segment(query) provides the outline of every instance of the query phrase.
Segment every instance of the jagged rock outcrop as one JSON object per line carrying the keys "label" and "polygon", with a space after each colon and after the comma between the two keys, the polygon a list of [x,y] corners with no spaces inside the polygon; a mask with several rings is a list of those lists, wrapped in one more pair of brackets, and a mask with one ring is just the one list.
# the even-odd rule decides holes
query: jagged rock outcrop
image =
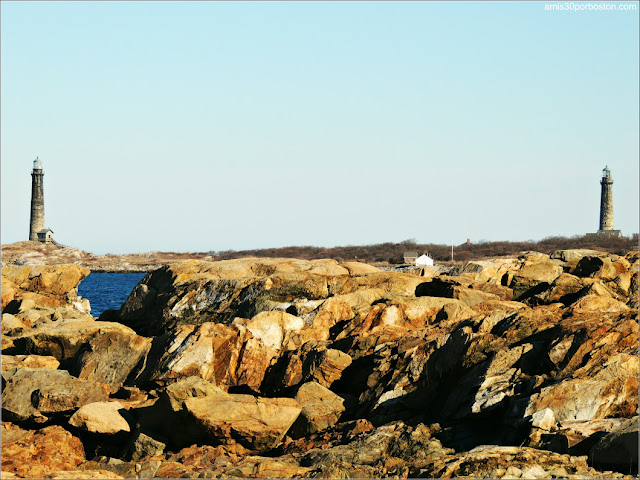
{"label": "jagged rock outcrop", "polygon": [[60,363],[56,358],[52,356],[30,355],[2,355],[2,371],[9,370],[15,368],[20,368],[24,367],[31,368],[41,368],[55,370],[59,367]]}
{"label": "jagged rock outcrop", "polygon": [[299,438],[311,434],[316,433],[336,424],[345,408],[344,405],[344,399],[327,388],[316,382],[309,382],[302,385],[298,390],[295,399],[300,405],[302,409],[301,413],[292,426],[288,433],[292,438]]}
{"label": "jagged rock outcrop", "polygon": [[562,267],[556,263],[543,257],[539,253],[532,257],[528,255],[520,269],[514,272],[512,277],[508,285],[513,291],[514,299],[521,301],[547,287],[559,277],[563,272]]}
{"label": "jagged rock outcrop", "polygon": [[431,478],[520,478],[527,479],[550,478],[573,478],[577,479],[596,478],[629,478],[622,474],[610,471],[601,472],[596,470],[588,465],[586,456],[573,457],[566,454],[562,454],[524,447],[502,446],[489,445],[477,447],[469,451],[447,456],[419,471],[417,476]]}
{"label": "jagged rock outcrop", "polygon": [[234,325],[230,326],[208,322],[200,325],[182,325],[165,334],[155,338],[148,355],[145,368],[137,375],[135,382],[142,384],[166,385],[181,378],[196,376],[222,386],[234,386],[243,385],[253,390],[258,390],[270,361],[276,356],[276,351],[269,349],[261,340],[254,337],[248,329]]}
{"label": "jagged rock outcrop", "polygon": [[[59,265],[55,266],[3,266],[2,271],[2,307],[3,313],[10,304],[13,311],[17,311],[21,302],[32,301],[35,305],[43,307],[56,307],[68,305],[72,305],[84,312],[88,304],[81,302],[77,294],[77,288],[79,284],[89,273],[89,269],[73,265]],[[14,313],[10,311],[6,313]]]}
{"label": "jagged rock outcrop", "polygon": [[[104,342],[109,343],[108,337],[118,337],[121,341],[145,344],[144,340],[137,339],[134,331],[127,327],[118,323],[89,320],[80,320],[72,319],[48,323],[26,331],[18,336],[14,337],[13,342],[16,347],[26,353],[32,354],[53,356],[60,362],[71,361],[79,354],[84,352],[86,348],[100,350],[100,338]],[[93,347],[89,344],[93,341]]]}
{"label": "jagged rock outcrop", "polygon": [[86,404],[78,409],[69,420],[69,424],[73,426],[92,433],[107,434],[115,434],[121,432],[130,432],[129,422],[123,416],[124,410],[121,404],[117,402],[98,402]]}
{"label": "jagged rock outcrop", "polygon": [[262,451],[271,449],[278,445],[286,433],[298,417],[302,409],[294,399],[284,398],[257,398],[249,395],[235,394],[226,394],[213,396],[193,397],[185,400],[184,407],[203,432],[203,437],[207,443],[212,442],[227,444],[238,443],[251,450]]}
{"label": "jagged rock outcrop", "polygon": [[[347,268],[332,260],[307,261],[287,259],[244,259],[211,263],[193,261],[170,265],[148,275],[134,291],[122,307],[116,318],[143,335],[159,335],[176,325],[212,322],[228,324],[236,317],[251,318],[262,312],[276,310],[298,313],[298,307],[309,310],[309,302],[324,300],[331,296],[348,294],[372,285],[386,293],[412,294],[421,279],[408,275],[380,271],[355,275],[358,270],[351,265]],[[313,313],[323,302],[317,302],[306,314],[305,323],[311,323],[318,312]],[[332,318],[322,324],[338,322],[341,318]]]}
{"label": "jagged rock outcrop", "polygon": [[2,282],[2,347],[4,355],[34,353],[25,348],[24,340],[18,340],[18,346],[13,342],[24,335],[29,336],[35,328],[41,327],[64,320],[92,321],[89,302],[76,294],[80,281],[87,276],[90,270],[75,265],[41,266],[36,267],[22,266],[3,266],[1,278]]}
{"label": "jagged rock outcrop", "polygon": [[541,388],[539,392],[532,395],[525,411],[526,416],[545,408],[550,408],[558,421],[571,420],[589,420],[619,416],[621,412],[628,414],[637,410],[637,402],[631,398],[638,393],[638,361],[637,357],[625,354],[618,354],[609,358],[604,365],[593,365],[588,373],[575,378],[566,379]]}
{"label": "jagged rock outcrop", "polygon": [[[2,426],[2,470],[4,479],[4,472],[15,474],[17,478],[45,478],[55,472],[74,470],[78,465],[85,461],[84,449],[81,440],[60,426],[48,426],[37,431],[31,430],[26,430],[3,421]],[[71,478],[64,475],[62,478]]]}
{"label": "jagged rock outcrop", "polygon": [[[84,453],[70,462],[32,470],[46,477],[93,478],[103,471],[106,478],[199,477],[376,477],[615,478],[637,474],[637,455],[632,452],[633,433],[638,431],[638,254],[622,256],[591,252],[559,251],[550,256],[525,251],[519,258],[472,262],[425,277],[379,270],[353,262],[246,259],[222,262],[190,261],[161,268],[145,277],[118,312],[107,313],[98,321],[74,307],[70,296],[59,306],[38,305],[33,298],[22,297],[3,314],[3,428],[14,450],[27,454],[15,439],[55,433],[79,441]],[[37,280],[25,272],[20,286],[2,275],[22,291]],[[30,476],[32,472],[13,466],[2,475]]]}
{"label": "jagged rock outcrop", "polygon": [[131,411],[137,418],[141,429],[141,433],[157,442],[169,444],[172,448],[181,448],[194,443],[194,439],[199,437],[201,433],[197,426],[184,407],[185,402],[188,398],[226,396],[225,392],[211,383],[196,376],[191,376],[179,380],[163,389],[156,401],[151,404],[144,403]]}
{"label": "jagged rock outcrop", "polygon": [[151,339],[139,336],[132,332],[117,330],[110,330],[110,328],[100,328],[97,333],[84,343],[76,355],[72,371],[78,378],[106,384],[111,392],[119,391],[131,373],[145,358],[151,347]]}
{"label": "jagged rock outcrop", "polygon": [[62,370],[36,369],[24,367],[9,370],[2,372],[3,387],[2,394],[2,409],[3,419],[14,422],[37,423],[43,423],[49,421],[52,417],[64,415],[69,416],[78,408],[88,403],[106,401],[108,397],[106,388],[98,384],[73,377],[67,372]]}
{"label": "jagged rock outcrop", "polygon": [[591,449],[590,456],[593,463],[598,466],[607,468],[616,467],[623,469],[629,469],[629,473],[637,471],[638,467],[638,416],[628,419],[612,430],[606,435],[595,445]]}
{"label": "jagged rock outcrop", "polygon": [[302,383],[314,381],[328,388],[341,377],[343,371],[352,364],[352,359],[348,354],[336,349],[327,348],[327,341],[308,341],[298,349],[285,352],[267,369],[260,390],[271,395],[275,395],[288,391]]}
{"label": "jagged rock outcrop", "polygon": [[151,437],[139,431],[131,443],[130,456],[131,460],[135,462],[144,457],[161,455],[166,447],[166,444]]}

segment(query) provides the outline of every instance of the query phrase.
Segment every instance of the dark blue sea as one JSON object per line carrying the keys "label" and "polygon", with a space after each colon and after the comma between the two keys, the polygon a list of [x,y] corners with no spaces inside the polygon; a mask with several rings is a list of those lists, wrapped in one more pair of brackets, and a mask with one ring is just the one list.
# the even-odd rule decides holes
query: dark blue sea
{"label": "dark blue sea", "polygon": [[89,274],[80,284],[78,288],[78,295],[89,300],[91,307],[91,316],[98,317],[104,311],[109,309],[118,310],[126,300],[133,289],[145,275],[145,273],[130,272],[122,273],[101,273],[95,272]]}

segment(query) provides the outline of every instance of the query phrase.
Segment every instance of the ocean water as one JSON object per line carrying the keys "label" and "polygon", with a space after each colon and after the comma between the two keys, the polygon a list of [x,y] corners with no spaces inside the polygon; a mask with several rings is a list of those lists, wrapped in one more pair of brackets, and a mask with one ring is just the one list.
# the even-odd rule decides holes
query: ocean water
{"label": "ocean water", "polygon": [[101,273],[95,272],[89,274],[80,284],[78,288],[78,295],[89,300],[91,305],[91,312],[92,316],[97,317],[104,311],[109,309],[118,310],[126,300],[133,289],[145,275],[145,273],[132,272],[120,273]]}

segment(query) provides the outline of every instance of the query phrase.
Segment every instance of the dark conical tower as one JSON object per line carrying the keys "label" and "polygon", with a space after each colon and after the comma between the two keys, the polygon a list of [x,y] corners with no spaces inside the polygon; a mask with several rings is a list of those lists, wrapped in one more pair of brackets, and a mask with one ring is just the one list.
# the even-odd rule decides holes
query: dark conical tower
{"label": "dark conical tower", "polygon": [[607,166],[603,170],[603,174],[600,182],[601,184],[601,199],[600,216],[599,231],[609,231],[614,229],[613,206],[612,186],[613,182],[610,171]]}
{"label": "dark conical tower", "polygon": [[598,234],[606,234],[620,236],[622,231],[614,229],[613,202],[613,193],[612,188],[613,182],[609,167],[604,167],[602,177],[600,182],[601,186],[601,195],[600,218]]}
{"label": "dark conical tower", "polygon": [[38,241],[38,232],[45,230],[44,205],[43,180],[44,173],[42,169],[42,164],[38,157],[33,163],[33,169],[31,174],[32,178],[31,210],[30,221],[30,227],[29,240],[34,241]]}

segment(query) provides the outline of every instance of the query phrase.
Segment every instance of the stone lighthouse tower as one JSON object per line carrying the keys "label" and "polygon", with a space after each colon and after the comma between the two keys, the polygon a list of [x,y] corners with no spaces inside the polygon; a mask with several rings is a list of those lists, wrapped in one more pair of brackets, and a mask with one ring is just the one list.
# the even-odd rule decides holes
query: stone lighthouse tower
{"label": "stone lighthouse tower", "polygon": [[612,188],[613,182],[609,168],[605,166],[600,183],[601,185],[601,195],[600,220],[598,233],[607,234],[621,235],[620,230],[614,230],[613,203],[613,197]]}
{"label": "stone lighthouse tower", "polygon": [[30,227],[29,240],[34,241],[39,241],[38,233],[45,230],[44,205],[43,180],[44,173],[42,169],[42,164],[38,157],[33,163],[33,169],[31,174],[32,178],[31,210],[30,221]]}

